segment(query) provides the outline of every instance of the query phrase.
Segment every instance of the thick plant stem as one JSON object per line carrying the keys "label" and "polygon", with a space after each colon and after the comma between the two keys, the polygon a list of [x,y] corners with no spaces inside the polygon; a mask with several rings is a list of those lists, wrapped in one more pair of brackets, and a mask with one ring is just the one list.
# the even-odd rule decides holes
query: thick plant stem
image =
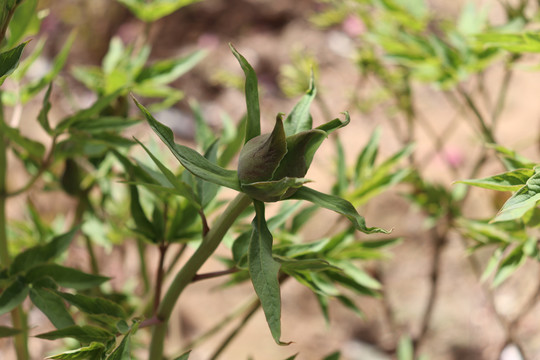
{"label": "thick plant stem", "polygon": [[164,322],[154,327],[151,342],[149,356],[149,360],[162,359],[164,342],[167,329],[168,321],[179,296],[188,284],[190,284],[197,272],[218,247],[225,234],[237,218],[247,207],[251,203],[251,199],[246,195],[242,193],[234,198],[229,205],[213,225],[209,232],[207,233],[199,247],[183,267],[177,274],[161,302],[158,308],[156,316]]}

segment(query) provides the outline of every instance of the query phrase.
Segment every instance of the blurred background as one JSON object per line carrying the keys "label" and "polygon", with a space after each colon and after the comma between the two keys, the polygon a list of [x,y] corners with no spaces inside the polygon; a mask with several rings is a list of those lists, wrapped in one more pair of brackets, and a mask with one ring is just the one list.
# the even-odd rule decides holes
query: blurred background
{"label": "blurred background", "polygon": [[[178,142],[194,145],[196,127],[191,105],[196,98],[206,122],[217,131],[223,128],[224,114],[236,123],[246,111],[242,90],[244,76],[227,43],[232,43],[251,63],[259,78],[263,132],[271,130],[277,112],[289,112],[308,87],[312,68],[319,93],[311,109],[315,126],[350,111],[351,124],[338,132],[350,167],[377,127],[382,132],[378,156],[384,159],[400,150],[407,143],[415,143],[415,160],[424,181],[445,189],[452,189],[453,182],[468,177],[484,147],[472,113],[446,96],[458,84],[467,89],[476,89],[476,82],[466,75],[449,85],[441,81],[412,81],[418,125],[413,133],[408,134],[407,120],[399,106],[389,105],[388,94],[381,90],[381,84],[369,79],[363,66],[366,35],[370,30],[362,17],[350,9],[372,1],[286,0],[204,0],[185,7],[147,26],[123,4],[113,0],[40,0],[38,7],[48,12],[35,39],[47,37],[42,57],[28,74],[37,77],[48,70],[73,30],[77,33],[59,84],[53,93],[51,118],[60,118],[93,102],[96,98],[82,80],[80,68],[100,67],[113,39],[136,43],[143,33],[151,47],[150,61],[183,55],[202,49],[209,52],[194,68],[169,85],[183,93],[172,106],[155,112],[156,118],[174,129]],[[319,359],[339,350],[343,359],[392,360],[402,335],[421,340],[420,353],[433,360],[522,359],[511,355],[514,335],[531,360],[540,358],[539,309],[535,302],[540,268],[534,261],[526,262],[515,274],[495,289],[478,278],[492,254],[489,250],[477,252],[477,263],[470,263],[468,246],[459,230],[442,230],[438,219],[410,200],[411,184],[401,183],[374,197],[360,208],[369,225],[393,229],[393,236],[403,238],[400,244],[389,249],[384,259],[366,261],[362,266],[383,284],[382,298],[354,296],[354,301],[364,314],[359,317],[338,302],[329,303],[330,322],[325,322],[315,296],[306,288],[291,280],[282,287],[282,339],[294,343],[281,347],[273,343],[262,313],[257,313],[223,353],[221,359],[284,359],[298,352],[298,360]],[[177,306],[170,325],[169,352],[174,354],[253,294],[250,284],[219,290],[222,280],[211,280],[190,285]],[[512,74],[512,81],[496,134],[498,142],[538,162],[538,72],[532,71],[538,59],[525,56]],[[475,8],[487,24],[502,24],[508,21],[503,1],[452,1],[434,0],[425,2],[432,23],[459,24],[466,8]],[[111,286],[127,291],[138,260],[134,244],[105,238],[106,245],[98,249],[103,274],[114,277]],[[330,192],[335,180],[328,176],[335,170],[336,146],[326,141],[306,177],[314,180],[312,188]],[[505,198],[486,190],[472,190],[463,210],[466,217],[477,219],[493,217]],[[53,194],[31,194],[36,207],[51,219],[73,206],[71,198]],[[309,222],[303,235],[307,242],[333,230],[336,219],[332,213],[320,212]],[[505,74],[505,63],[501,61],[482,72],[482,83],[493,96]],[[24,132],[32,135],[34,119],[42,104],[39,96],[25,108],[21,123]],[[207,359],[224,337],[220,334],[194,349],[190,359]],[[15,198],[9,202],[10,219],[22,218],[26,199]],[[498,161],[487,159],[479,177],[503,171]],[[31,340],[32,355],[48,354],[53,344]],[[42,333],[47,326],[43,315],[30,313],[33,330]],[[152,138],[146,123],[129,130],[144,142]],[[70,263],[86,262],[83,247],[70,253]],[[16,185],[23,178],[14,167],[8,182]],[[205,271],[220,269],[218,261],[210,261]],[[374,12],[372,22],[392,21]],[[148,252],[148,261],[155,264],[158,254]],[[2,340],[0,348],[9,348],[9,341]],[[444,210],[443,198],[437,206]],[[470,92],[482,97],[481,90]],[[531,0],[531,11],[538,10]],[[490,112],[486,105],[479,111]],[[434,34],[440,29],[432,24]]]}

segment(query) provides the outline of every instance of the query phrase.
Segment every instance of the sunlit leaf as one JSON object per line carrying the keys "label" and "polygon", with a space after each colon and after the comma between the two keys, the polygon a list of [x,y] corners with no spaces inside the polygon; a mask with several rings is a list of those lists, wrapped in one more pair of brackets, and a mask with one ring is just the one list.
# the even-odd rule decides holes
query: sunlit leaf
{"label": "sunlit leaf", "polygon": [[77,349],[64,352],[60,354],[50,356],[45,359],[70,360],[101,360],[106,351],[106,347],[101,343],[93,342],[88,346]]}
{"label": "sunlit leaf", "polygon": [[520,218],[528,211],[532,208],[536,206],[536,204],[540,199],[540,168],[535,168],[535,174],[528,179],[525,185],[521,188],[507,200],[496,216],[492,221],[494,222],[512,220]]}
{"label": "sunlit leaf", "polygon": [[231,50],[243,69],[246,78],[245,85],[245,93],[247,109],[247,118],[245,138],[245,143],[246,143],[253,138],[261,134],[259,98],[257,77],[252,67],[242,55],[230,44],[229,45]]}
{"label": "sunlit leaf", "polygon": [[14,48],[5,52],[0,53],[0,85],[2,85],[6,78],[8,76],[13,73],[19,64],[20,59],[23,50],[29,41],[25,41],[27,42],[22,43]]}
{"label": "sunlit leaf", "polygon": [[532,169],[518,169],[515,170],[492,176],[480,179],[475,179],[458,181],[457,183],[463,183],[465,184],[483,188],[500,191],[516,191],[523,187],[527,182],[528,179],[534,175],[535,171]]}
{"label": "sunlit leaf", "polygon": [[86,326],[72,326],[65,328],[49,332],[36,335],[37,338],[48,340],[55,340],[65,338],[72,338],[77,340],[82,343],[89,343],[93,342],[106,343],[112,339],[114,339],[114,335],[108,331],[94,326],[84,325]]}
{"label": "sunlit leaf", "polygon": [[526,255],[523,250],[523,246],[518,246],[508,254],[501,262],[495,274],[493,281],[493,287],[497,287],[503,282],[520,267],[523,265],[526,259]]}

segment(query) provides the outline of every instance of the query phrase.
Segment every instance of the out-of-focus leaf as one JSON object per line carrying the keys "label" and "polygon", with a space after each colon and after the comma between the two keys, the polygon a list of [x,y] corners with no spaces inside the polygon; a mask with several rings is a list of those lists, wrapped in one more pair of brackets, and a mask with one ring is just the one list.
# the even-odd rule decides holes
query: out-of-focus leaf
{"label": "out-of-focus leaf", "polygon": [[356,183],[361,183],[364,179],[368,179],[370,177],[378,152],[378,148],[379,142],[381,135],[381,128],[376,128],[372,134],[368,142],[360,154],[357,160],[354,173],[356,178]]}
{"label": "out-of-focus leaf", "polygon": [[19,64],[20,58],[22,54],[23,50],[29,41],[27,41],[17,46],[10,50],[0,53],[0,85],[2,85],[6,78],[8,76],[13,73]]}
{"label": "out-of-focus leaf", "polygon": [[22,135],[18,129],[10,127],[6,123],[2,121],[0,124],[0,129],[9,139],[11,141],[16,144],[27,152],[32,156],[38,158],[42,158],[45,152],[45,148],[44,145],[34,140],[28,138]]}
{"label": "out-of-focus leaf", "polygon": [[149,2],[138,0],[117,0],[130,9],[131,12],[141,20],[148,23],[153,22],[172,13],[185,6],[201,1],[202,0],[156,0]]}
{"label": "out-of-focus leaf", "polygon": [[37,0],[27,0],[21,2],[17,7],[9,24],[9,34],[7,47],[10,48],[21,41],[24,37],[31,36],[38,32],[41,24],[41,20],[37,11]]}
{"label": "out-of-focus leaf", "polygon": [[52,88],[52,83],[51,83],[48,88],[46,92],[43,100],[42,107],[38,116],[38,121],[42,127],[47,133],[51,134],[52,130],[49,123],[48,114],[51,108],[50,97],[51,92]]}
{"label": "out-of-focus leaf", "polygon": [[22,332],[21,331],[21,330],[13,328],[2,326],[0,326],[0,338],[9,337],[16,335]]}
{"label": "out-of-focus leaf", "polygon": [[458,181],[457,183],[462,183],[483,188],[500,191],[514,191],[518,190],[525,185],[527,181],[536,172],[532,169],[518,169],[515,170],[492,176],[480,179],[474,179]]}
{"label": "out-of-focus leaf", "polygon": [[47,359],[68,360],[101,360],[106,352],[106,347],[101,343],[96,342],[92,342],[89,346],[79,348],[79,349],[64,352],[60,354],[54,355],[47,357]]}
{"label": "out-of-focus leaf", "polygon": [[196,176],[213,183],[231,188],[235,190],[240,191],[239,181],[236,172],[222,168],[210,162],[196,151],[185,146],[179,145],[174,142],[174,135],[170,129],[156,120],[148,111],[148,110],[134,99],[136,104],[145,116],[152,129],[161,139],[185,168]]}
{"label": "out-of-focus leaf", "polygon": [[497,287],[512,274],[522,265],[523,265],[526,259],[526,255],[523,250],[523,246],[517,246],[500,263],[495,275],[493,282],[493,287]]}
{"label": "out-of-focus leaf", "polygon": [[33,282],[42,277],[48,276],[54,279],[57,284],[63,287],[79,290],[85,290],[99,285],[109,280],[111,278],[86,273],[76,269],[54,264],[45,264],[43,265],[39,265],[32,268],[26,273],[26,278],[28,282]]}
{"label": "out-of-focus leaf", "polygon": [[0,315],[4,314],[12,310],[24,301],[29,291],[29,287],[19,279],[17,279],[7,287],[0,295]]}
{"label": "out-of-focus leaf", "polygon": [[93,326],[86,325],[84,326],[72,326],[65,328],[37,335],[35,336],[41,339],[50,340],[55,340],[65,338],[71,338],[75,339],[84,344],[95,342],[102,343],[102,344],[114,339],[115,335],[106,330]]}
{"label": "out-of-focus leaf", "polygon": [[145,67],[139,74],[135,80],[144,87],[145,83],[149,83],[152,85],[164,85],[172,82],[180,77],[191,69],[203,59],[208,53],[204,50],[197,50],[186,56],[174,59],[169,59],[158,61],[149,66]]}
{"label": "out-of-focus leaf", "polygon": [[278,279],[278,275],[280,267],[279,263],[275,261],[272,255],[272,245],[273,239],[271,234],[266,225],[264,203],[254,200],[256,215],[252,223],[253,229],[250,241],[248,256],[249,271],[254,288],[260,300],[268,324],[273,337],[277,344],[284,344],[281,340],[281,310],[280,287]]}
{"label": "out-of-focus leaf", "polygon": [[30,298],[33,304],[44,313],[54,326],[58,329],[74,326],[75,324],[71,316],[65,307],[63,299],[51,290],[39,287],[33,287],[30,291]]}
{"label": "out-of-focus leaf", "polygon": [[390,233],[386,230],[375,227],[368,228],[365,223],[365,219],[360,215],[358,213],[351,203],[345,200],[335,196],[322,193],[304,186],[298,190],[295,194],[292,195],[290,199],[305,200],[309,201],[317,205],[339,213],[345,216],[349,219],[356,229],[366,233]]}
{"label": "out-of-focus leaf", "polygon": [[339,360],[341,355],[342,354],[338,351],[334,352],[333,353],[326,356],[325,356],[323,360]]}
{"label": "out-of-focus leaf", "polygon": [[245,93],[247,109],[247,119],[245,137],[245,143],[246,143],[253,138],[261,134],[259,98],[258,89],[258,82],[257,77],[252,67],[242,55],[229,43],[231,50],[243,69],[246,78],[245,83]]}
{"label": "out-of-focus leaf", "polygon": [[400,360],[414,360],[414,348],[413,344],[411,340],[408,336],[404,336],[400,338],[397,350],[397,359]]}
{"label": "out-of-focus leaf", "polygon": [[57,291],[56,293],[72,305],[77,307],[81,311],[93,315],[105,315],[123,319],[126,317],[124,310],[117,304],[109,300],[103,298],[95,297],[90,297],[85,295],[79,294],[71,294]]}
{"label": "out-of-focus leaf", "polygon": [[23,88],[21,92],[21,102],[25,103],[35,96],[36,94],[51,83],[57,76],[60,72],[64,66],[66,62],[72,45],[76,37],[76,33],[72,32],[69,36],[64,45],[54,60],[52,65],[52,69],[46,74],[41,78],[31,83]]}
{"label": "out-of-focus leaf", "polygon": [[45,263],[58,256],[64,252],[68,247],[79,228],[75,228],[64,234],[56,236],[48,243],[44,245],[38,245],[24,251],[16,256],[10,268],[10,273],[15,274],[26,271],[37,265]]}
{"label": "out-of-focus leaf", "polygon": [[522,187],[507,200],[496,216],[492,221],[494,222],[512,220],[520,218],[528,211],[532,208],[536,206],[536,204],[540,198],[540,168],[535,168],[534,173],[526,182],[524,186]]}
{"label": "out-of-focus leaf", "polygon": [[191,352],[191,350],[190,350],[185,353],[174,359],[175,360],[188,360],[189,358],[189,356]]}

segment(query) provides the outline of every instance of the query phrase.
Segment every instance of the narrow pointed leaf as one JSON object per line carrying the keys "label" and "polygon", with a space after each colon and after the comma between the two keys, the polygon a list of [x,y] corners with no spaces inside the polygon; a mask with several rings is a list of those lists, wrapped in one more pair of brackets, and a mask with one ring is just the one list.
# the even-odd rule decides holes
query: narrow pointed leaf
{"label": "narrow pointed leaf", "polygon": [[32,302],[42,313],[46,315],[53,325],[58,329],[74,326],[75,324],[71,316],[65,307],[63,299],[51,290],[39,287],[30,288],[30,298]]}
{"label": "narrow pointed leaf", "polygon": [[358,182],[370,176],[372,171],[371,171],[376,159],[378,152],[378,147],[381,134],[380,128],[376,128],[372,134],[366,146],[365,146],[357,160],[355,168],[355,176]]}
{"label": "narrow pointed leaf", "polygon": [[131,331],[127,334],[126,334],[120,343],[114,350],[107,358],[107,360],[131,360],[130,352],[131,340]]}
{"label": "narrow pointed leaf", "polygon": [[151,158],[152,160],[158,167],[161,172],[178,193],[178,195],[183,196],[191,202],[197,205],[200,205],[200,203],[190,186],[180,180],[154,155],[151,152],[146,146],[139,141],[140,140],[135,139],[143,148]]}
{"label": "narrow pointed leaf", "polygon": [[155,85],[165,85],[170,83],[182,76],[197,64],[207,55],[207,51],[203,50],[197,50],[185,56],[177,58],[162,60],[156,62],[144,68],[139,74],[136,79],[136,83],[142,83],[143,87],[146,82]]}
{"label": "narrow pointed leaf", "polygon": [[106,351],[106,347],[102,344],[97,342],[93,342],[88,346],[79,348],[79,349],[63,352],[63,353],[47,357],[46,359],[69,360],[101,360]]}
{"label": "narrow pointed leaf", "polygon": [[138,188],[134,185],[130,185],[130,207],[131,215],[135,223],[135,231],[146,237],[149,240],[153,242],[157,242],[156,232],[152,223],[148,218],[145,213],[140,203]]}
{"label": "narrow pointed leaf", "polygon": [[304,186],[294,193],[289,199],[305,200],[309,201],[319,206],[339,213],[347,217],[356,229],[365,233],[389,233],[389,231],[376,227],[367,228],[365,220],[361,215],[360,216],[352,204],[348,201],[335,196],[322,193]]}
{"label": "narrow pointed leaf", "polygon": [[525,185],[518,190],[511,198],[507,200],[497,215],[492,221],[494,222],[512,220],[520,218],[524,216],[526,212],[533,208],[540,199],[540,168],[535,168],[535,174],[528,179]]}
{"label": "narrow pointed leaf", "polygon": [[73,326],[37,335],[35,336],[41,339],[50,340],[55,340],[63,338],[72,338],[77,340],[82,343],[89,343],[93,342],[106,343],[114,338],[114,334],[113,334],[108,331],[98,327],[86,325],[87,326]]}
{"label": "narrow pointed leaf", "polygon": [[185,353],[174,359],[175,360],[188,360],[189,358],[189,356],[191,352],[191,350],[190,350]]}
{"label": "narrow pointed leaf", "polygon": [[336,130],[349,124],[350,122],[350,117],[349,113],[346,111],[342,113],[345,117],[345,121],[338,118],[332,120],[324,124],[317,127],[316,129],[324,131],[328,134],[329,134]]}
{"label": "narrow pointed leaf", "polygon": [[28,154],[36,158],[42,158],[45,152],[45,146],[39,142],[29,138],[25,136],[20,133],[19,129],[10,127],[3,120],[0,124],[0,131],[7,136],[10,141],[16,144],[21,148],[25,150]]}
{"label": "narrow pointed leaf", "polygon": [[496,272],[494,277],[492,286],[495,287],[499,286],[504,281],[520,267],[523,265],[526,259],[526,255],[523,250],[523,246],[518,246],[510,252],[510,254],[502,260]]}
{"label": "narrow pointed leaf", "polygon": [[34,267],[27,272],[26,277],[27,281],[33,282],[43,277],[48,276],[54,279],[54,280],[58,285],[66,288],[70,288],[78,290],[85,290],[102,284],[111,278],[86,273],[76,269],[54,264],[46,264],[44,265],[39,265]]}
{"label": "narrow pointed leaf", "polygon": [[258,201],[254,201],[256,215],[252,223],[253,229],[252,235],[250,241],[248,256],[249,272],[255,290],[259,298],[268,324],[273,337],[277,344],[283,345],[280,339],[281,335],[281,310],[280,287],[278,277],[280,266],[274,259],[272,255],[272,245],[273,239],[271,234],[267,227],[265,218],[264,203]]}
{"label": "narrow pointed leaf", "polygon": [[19,61],[21,57],[23,50],[29,41],[23,43],[10,50],[0,53],[0,85],[2,85],[6,78],[8,76],[13,73],[19,64]]}
{"label": "narrow pointed leaf", "polygon": [[480,179],[474,179],[458,181],[456,182],[478,187],[500,191],[516,191],[523,187],[527,182],[528,179],[534,175],[534,169],[518,169],[493,176]]}
{"label": "narrow pointed leaf", "polygon": [[158,122],[148,111],[148,110],[135,99],[134,101],[147,120],[153,130],[167,146],[183,166],[194,175],[210,182],[230,188],[235,190],[240,191],[238,179],[235,171],[227,170],[222,168],[217,165],[210,162],[200,154],[194,150],[188,147],[176,144],[174,140],[173,132],[166,126]]}
{"label": "narrow pointed leaf", "polygon": [[48,243],[44,245],[38,245],[28,249],[16,256],[11,266],[10,270],[11,274],[16,274],[27,270],[37,265],[50,261],[64,252],[69,246],[75,234],[79,228],[75,228],[64,234],[55,237]]}
{"label": "narrow pointed leaf", "polygon": [[316,95],[316,89],[314,81],[314,75],[312,70],[311,76],[310,87],[306,93],[301,99],[295,106],[284,122],[286,135],[289,136],[296,134],[303,131],[311,130],[312,126],[312,119],[310,113],[310,106]]}
{"label": "narrow pointed leaf", "polygon": [[12,310],[16,307],[23,302],[28,294],[29,290],[28,286],[20,280],[17,279],[3,291],[0,296],[0,315],[4,314]]}
{"label": "narrow pointed leaf", "polygon": [[21,331],[21,330],[13,328],[2,326],[0,326],[0,338],[9,337],[16,335],[22,332]]}
{"label": "narrow pointed leaf", "polygon": [[50,134],[52,133],[52,130],[49,123],[48,114],[51,108],[50,97],[51,92],[52,88],[52,83],[50,83],[48,88],[46,92],[43,100],[42,107],[38,116],[38,120],[40,124],[45,131]]}
{"label": "narrow pointed leaf", "polygon": [[245,85],[245,93],[247,109],[247,117],[245,143],[246,143],[253,138],[261,134],[259,98],[258,89],[258,82],[257,77],[252,67],[242,55],[234,48],[232,44],[229,44],[230,48],[243,70],[246,78]]}

